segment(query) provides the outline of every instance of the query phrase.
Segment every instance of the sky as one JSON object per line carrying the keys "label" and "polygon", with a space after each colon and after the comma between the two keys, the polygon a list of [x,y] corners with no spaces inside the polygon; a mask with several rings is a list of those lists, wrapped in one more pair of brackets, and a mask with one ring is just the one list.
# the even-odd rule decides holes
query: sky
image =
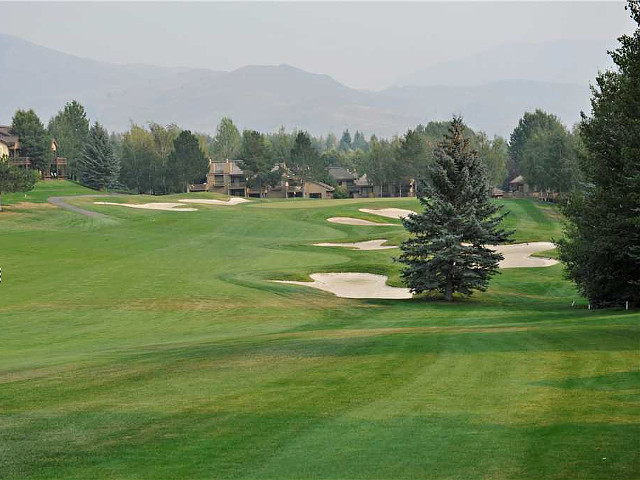
{"label": "sky", "polygon": [[622,2],[476,2],[319,3],[315,2],[257,3],[165,3],[149,2],[135,3],[85,2],[63,3],[0,3],[0,32],[17,36],[32,42],[70,54],[114,63],[193,67],[228,71],[247,65],[268,65],[289,64],[314,73],[324,73],[351,87],[376,90],[391,86],[400,78],[434,64],[466,56],[497,45],[513,42],[536,43],[570,39],[591,40],[616,39],[620,34],[633,32],[633,25]]}

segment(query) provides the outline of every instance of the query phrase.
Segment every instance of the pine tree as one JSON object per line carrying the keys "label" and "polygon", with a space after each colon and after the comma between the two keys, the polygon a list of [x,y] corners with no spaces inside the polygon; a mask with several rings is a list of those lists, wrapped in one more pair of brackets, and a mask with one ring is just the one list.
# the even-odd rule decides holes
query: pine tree
{"label": "pine tree", "polygon": [[403,220],[404,227],[411,233],[410,238],[401,244],[402,255],[397,260],[406,264],[401,276],[413,293],[437,291],[443,293],[446,300],[452,301],[455,291],[469,296],[473,290],[486,291],[491,276],[497,273],[502,255],[490,249],[488,245],[508,242],[512,232],[505,231],[500,225],[505,215],[500,213],[501,208],[490,201],[491,185],[487,178],[483,164],[477,154],[470,146],[470,140],[463,135],[465,126],[461,118],[454,117],[448,133],[434,151],[435,163],[428,171],[427,180],[422,182],[420,202],[425,209],[422,213],[409,216]]}
{"label": "pine tree", "polygon": [[168,180],[174,192],[183,192],[187,191],[189,183],[194,183],[201,182],[205,178],[208,167],[208,160],[202,151],[197,137],[188,130],[183,130],[174,141],[174,151],[169,155],[167,165],[169,170],[167,176],[172,178]]}
{"label": "pine tree", "polygon": [[82,156],[78,165],[78,170],[80,182],[87,186],[97,189],[109,188],[117,184],[120,167],[120,162],[115,154],[106,129],[97,122],[90,128],[88,139]]}
{"label": "pine tree", "polygon": [[621,46],[611,54],[617,69],[599,74],[593,91],[591,117],[583,116],[580,131],[586,154],[581,160],[581,168],[585,179],[584,188],[575,192],[563,206],[563,212],[568,220],[565,230],[565,237],[558,242],[559,256],[565,265],[567,277],[574,281],[593,306],[598,307],[621,305],[628,301],[633,305],[640,305],[640,1],[629,1],[627,8],[638,26],[633,34],[620,37]]}
{"label": "pine tree", "polygon": [[240,166],[249,178],[249,186],[253,187],[262,195],[264,184],[274,183],[277,177],[271,172],[274,165],[274,159],[270,148],[264,135],[257,131],[253,130],[244,130],[242,140],[242,145],[239,154],[239,162]]}

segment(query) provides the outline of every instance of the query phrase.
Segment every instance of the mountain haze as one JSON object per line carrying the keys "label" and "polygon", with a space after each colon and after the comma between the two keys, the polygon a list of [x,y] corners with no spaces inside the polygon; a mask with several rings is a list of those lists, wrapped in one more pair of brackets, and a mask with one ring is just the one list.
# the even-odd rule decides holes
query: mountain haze
{"label": "mountain haze", "polygon": [[508,80],[520,80],[524,79],[545,82],[583,84],[594,80],[599,69],[611,68],[613,64],[606,50],[616,49],[616,40],[611,41],[599,40],[568,40],[537,43],[513,42],[495,46],[480,53],[436,64],[415,72],[396,81],[396,85],[433,86],[443,85],[456,86],[468,86]]}
{"label": "mountain haze", "polygon": [[4,98],[0,105],[0,124],[8,123],[17,108],[34,108],[45,122],[69,101],[75,99],[84,104],[92,120],[98,120],[111,130],[125,130],[131,122],[144,123],[151,121],[166,123],[174,122],[185,128],[212,133],[221,117],[230,116],[240,127],[272,132],[283,124],[287,129],[300,128],[318,135],[347,128],[387,136],[403,132],[419,123],[447,119],[454,113],[461,113],[471,127],[492,134],[508,135],[524,111],[539,107],[558,115],[568,124],[578,121],[580,110],[588,108],[588,83],[560,83],[530,80],[507,80],[475,85],[417,86],[395,87],[376,92],[358,90],[345,86],[326,75],[310,73],[290,66],[248,66],[229,72],[204,69],[158,67],[143,65],[117,65],[69,55],[10,36],[0,34],[0,87]]}

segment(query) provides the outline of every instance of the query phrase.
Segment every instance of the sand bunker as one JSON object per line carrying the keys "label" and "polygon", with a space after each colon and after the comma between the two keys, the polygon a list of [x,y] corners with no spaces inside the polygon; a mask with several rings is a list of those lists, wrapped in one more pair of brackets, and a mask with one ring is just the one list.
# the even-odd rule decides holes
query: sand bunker
{"label": "sand bunker", "polygon": [[378,215],[389,218],[400,219],[404,218],[411,214],[415,214],[416,212],[409,210],[405,209],[393,208],[371,209],[362,208],[358,210],[365,213]]}
{"label": "sand bunker", "polygon": [[314,282],[284,281],[275,281],[273,282],[311,287],[332,293],[341,298],[372,299],[408,299],[413,297],[408,288],[399,288],[386,285],[387,276],[382,275],[378,275],[366,273],[317,273],[310,275]]}
{"label": "sand bunker", "polygon": [[197,211],[196,208],[185,207],[183,203],[164,203],[160,202],[156,203],[134,204],[123,203],[107,202],[94,202],[94,204],[101,205],[110,205],[127,207],[139,209],[156,210],[169,211],[180,212],[184,212]]}
{"label": "sand bunker", "polygon": [[[550,242],[533,242],[529,243],[506,245],[489,245],[486,247],[499,252],[505,257],[499,264],[499,268],[519,268],[546,267],[554,265],[559,262],[554,259],[535,257],[531,257],[532,254],[539,252],[553,249],[556,246]],[[396,248],[395,246],[382,246],[387,240],[375,240],[353,243],[319,243],[314,246],[339,247],[361,250],[378,250]]]}
{"label": "sand bunker", "polygon": [[503,255],[505,259],[500,262],[500,268],[516,268],[539,267],[548,267],[560,263],[554,259],[534,257],[529,256],[535,253],[548,250],[555,248],[554,244],[550,242],[532,242],[528,243],[507,245],[502,245],[488,246],[488,248],[494,249]]}
{"label": "sand bunker", "polygon": [[398,226],[397,224],[383,223],[378,223],[356,218],[348,217],[332,217],[327,219],[327,221],[338,224],[348,225],[369,226]]}
{"label": "sand bunker", "polygon": [[383,239],[381,240],[374,240],[352,243],[320,243],[314,244],[315,246],[332,247],[340,247],[366,251],[373,250],[381,250],[397,248],[396,246],[382,245],[388,241]]}
{"label": "sand bunker", "polygon": [[232,197],[228,201],[209,199],[179,199],[178,202],[185,203],[199,204],[208,205],[216,205],[231,206],[243,203],[250,202],[250,201],[244,198],[236,197]]}

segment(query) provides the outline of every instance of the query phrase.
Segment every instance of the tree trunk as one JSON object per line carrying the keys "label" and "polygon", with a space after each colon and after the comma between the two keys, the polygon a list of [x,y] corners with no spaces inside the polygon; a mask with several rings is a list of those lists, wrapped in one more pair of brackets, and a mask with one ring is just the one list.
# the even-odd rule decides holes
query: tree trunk
{"label": "tree trunk", "polygon": [[447,280],[445,287],[445,291],[444,296],[446,301],[453,301],[453,289],[452,280],[448,277]]}

